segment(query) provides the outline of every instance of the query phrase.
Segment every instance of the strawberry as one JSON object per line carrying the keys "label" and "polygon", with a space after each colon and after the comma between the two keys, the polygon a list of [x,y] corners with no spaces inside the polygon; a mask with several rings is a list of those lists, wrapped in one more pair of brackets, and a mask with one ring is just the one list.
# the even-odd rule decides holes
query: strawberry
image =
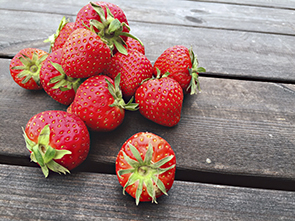
{"label": "strawberry", "polygon": [[90,137],[86,126],[80,118],[73,114],[62,111],[46,111],[37,114],[29,120],[24,131],[24,136],[27,148],[31,154],[31,160],[39,164],[46,178],[49,174],[49,170],[59,173],[68,173],[84,161],[88,155],[90,144]]}
{"label": "strawberry", "polygon": [[75,94],[77,89],[81,83],[81,79],[72,78],[66,75],[62,68],[61,64],[61,60],[62,48],[60,48],[50,53],[44,62],[41,69],[40,74],[40,78],[41,84],[46,93],[52,97],[55,100],[63,104],[68,105],[74,100]]}
{"label": "strawberry", "polygon": [[129,33],[130,29],[127,19],[122,9],[115,4],[99,1],[97,2],[91,2],[83,7],[81,9],[78,13],[76,19],[75,24],[75,28],[85,28],[92,29],[96,33],[103,39],[104,39],[111,50],[114,55],[118,51],[121,53],[125,54],[127,53],[125,48],[127,37],[133,38],[141,42],[137,38]]}
{"label": "strawberry", "polygon": [[45,60],[48,55],[48,53],[40,49],[32,48],[24,48],[16,54],[13,58],[10,63],[10,72],[13,79],[17,84],[26,89],[33,90],[41,90],[42,88],[41,84],[40,83],[40,71],[43,61]]}
{"label": "strawberry", "polygon": [[121,73],[121,81],[120,85],[124,98],[128,99],[134,95],[136,90],[140,85],[142,81],[153,76],[153,68],[151,63],[147,57],[141,53],[134,49],[128,49],[128,54],[126,55],[119,53],[115,54],[112,58],[110,63],[106,71],[107,75],[114,79],[118,73]]}
{"label": "strawberry", "polygon": [[207,71],[202,67],[198,67],[198,61],[192,50],[185,47],[181,45],[176,45],[165,50],[157,59],[154,64],[154,74],[156,75],[158,68],[162,74],[168,72],[170,73],[169,77],[173,78],[180,84],[184,91],[184,93],[190,93],[191,95],[197,93],[197,87],[200,88],[198,77],[198,72],[203,72]]}
{"label": "strawberry", "polygon": [[85,78],[96,75],[103,72],[107,66],[111,58],[111,52],[109,48],[99,36],[93,32],[89,30],[83,28],[79,28],[72,32],[65,43],[63,47],[61,64],[64,71],[67,76],[74,78]]}
{"label": "strawberry", "polygon": [[69,22],[69,20],[64,17],[63,17],[56,32],[50,36],[43,42],[50,42],[50,47],[49,52],[54,51],[60,48],[62,48],[65,42],[69,36],[74,30],[74,26],[76,24],[73,22]]}
{"label": "strawberry", "polygon": [[144,55],[145,55],[145,49],[144,45],[140,44],[140,42],[130,37],[128,37],[126,41],[127,48],[130,49],[134,49],[138,51]]}
{"label": "strawberry", "polygon": [[131,103],[132,101],[131,99],[129,103],[125,104],[124,100],[123,100],[121,91],[119,87],[120,81],[120,74],[116,77],[114,83],[111,78],[103,75],[100,75],[91,77],[86,80],[80,85],[78,89],[73,103],[69,106],[68,111],[77,115],[82,119],[91,130],[98,131],[109,131],[113,130],[119,126],[123,121],[125,114],[125,109],[133,111],[137,110],[137,104]]}
{"label": "strawberry", "polygon": [[138,205],[140,201],[151,201],[157,203],[156,198],[164,194],[167,195],[167,193],[172,187],[174,181],[176,166],[176,159],[175,154],[168,142],[162,138],[152,133],[146,132],[140,132],[135,134],[126,141],[123,144],[116,158],[116,172],[119,182],[123,187],[123,194],[126,192],[136,199],[136,205]]}
{"label": "strawberry", "polygon": [[142,83],[142,84],[136,91],[135,96],[135,100],[138,105],[140,113],[145,117],[158,124],[169,127],[172,127],[178,124],[181,116],[181,112],[183,101],[183,91],[179,83],[175,80],[164,74],[160,79],[160,74],[158,71],[157,78],[150,79]]}

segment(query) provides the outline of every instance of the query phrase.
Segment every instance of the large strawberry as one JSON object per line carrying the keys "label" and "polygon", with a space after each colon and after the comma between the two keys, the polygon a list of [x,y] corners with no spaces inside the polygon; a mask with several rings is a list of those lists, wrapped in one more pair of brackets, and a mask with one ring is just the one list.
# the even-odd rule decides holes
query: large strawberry
{"label": "large strawberry", "polygon": [[119,126],[123,121],[125,114],[125,109],[133,111],[133,110],[137,110],[137,105],[130,100],[126,105],[123,99],[121,91],[119,87],[120,81],[120,74],[116,77],[114,83],[111,78],[103,75],[97,75],[89,78],[82,83],[77,90],[75,98],[73,102],[69,107],[67,112],[74,113],[80,117],[86,124],[91,130],[98,131],[109,131],[113,130]]}
{"label": "large strawberry", "polygon": [[61,65],[66,75],[75,78],[85,78],[93,76],[103,72],[106,68],[111,59],[111,52],[109,47],[105,43],[97,34],[92,31],[83,28],[79,28],[71,33],[64,45],[63,48]]}
{"label": "large strawberry", "polygon": [[48,53],[40,49],[32,48],[24,48],[16,54],[13,58],[10,63],[10,72],[13,79],[17,84],[26,89],[33,90],[41,90],[42,88],[41,84],[40,83],[40,70],[43,62],[46,58],[48,55]]}
{"label": "large strawberry", "polygon": [[107,44],[110,48],[114,55],[118,51],[122,53],[126,54],[126,50],[124,46],[128,36],[138,40],[137,38],[129,33],[130,29],[127,19],[122,9],[115,4],[101,1],[97,2],[91,2],[83,7],[81,9],[78,13],[76,19],[75,24],[75,28],[89,28],[93,27],[93,31],[97,33],[101,38],[105,40]]}
{"label": "large strawberry", "polygon": [[177,81],[173,79],[166,75],[163,75],[160,79],[160,74],[158,71],[157,78],[150,79],[142,83],[142,84],[136,91],[135,96],[135,100],[139,105],[139,110],[142,115],[152,121],[164,126],[171,127],[177,125],[181,117],[181,112],[183,101],[183,91],[181,87]]}
{"label": "large strawberry", "polygon": [[207,71],[202,67],[198,67],[198,61],[192,49],[189,49],[184,46],[180,45],[176,45],[165,50],[157,59],[154,64],[154,74],[156,74],[158,68],[162,74],[168,72],[171,74],[168,76],[179,82],[185,93],[193,94],[197,93],[197,88],[200,89],[198,77],[198,72],[203,72]]}
{"label": "large strawberry", "polygon": [[48,37],[44,42],[50,42],[50,48],[49,52],[54,51],[58,49],[63,47],[63,45],[66,41],[70,34],[75,30],[74,25],[75,27],[75,23],[73,22],[69,22],[69,20],[64,17],[63,17],[60,23],[58,28],[55,33]]}
{"label": "large strawberry", "polygon": [[29,120],[24,131],[24,136],[27,148],[31,154],[31,160],[39,164],[46,178],[49,174],[49,170],[59,173],[68,173],[84,161],[88,155],[90,144],[90,140],[89,133],[85,124],[78,116],[62,111],[46,111],[37,114]]}
{"label": "large strawberry", "polygon": [[146,132],[141,132],[135,134],[124,143],[116,158],[116,173],[119,181],[123,188],[123,193],[127,192],[136,199],[136,205],[138,205],[140,201],[151,201],[157,203],[156,198],[168,192],[172,186],[174,181],[176,166],[176,159],[175,154],[168,142],[162,138],[152,133]]}
{"label": "large strawberry", "polygon": [[118,73],[121,73],[121,82],[120,84],[124,98],[128,99],[134,95],[136,90],[140,85],[142,81],[153,76],[153,68],[151,63],[147,57],[135,49],[128,49],[128,54],[126,55],[119,53],[115,54],[112,58],[110,63],[106,71],[107,75],[114,79]]}
{"label": "large strawberry", "polygon": [[52,97],[55,100],[63,104],[68,105],[74,100],[75,94],[77,89],[81,83],[81,79],[72,78],[66,75],[61,65],[61,60],[62,48],[53,51],[49,55],[44,62],[41,69],[40,74],[40,78],[41,84],[46,93]]}

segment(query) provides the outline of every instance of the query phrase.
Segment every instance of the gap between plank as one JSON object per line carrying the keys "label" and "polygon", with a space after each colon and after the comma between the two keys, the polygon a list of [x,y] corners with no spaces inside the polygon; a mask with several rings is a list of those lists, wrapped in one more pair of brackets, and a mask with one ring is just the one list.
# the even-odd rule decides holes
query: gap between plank
{"label": "gap between plank", "polygon": [[[291,180],[287,179],[270,177],[264,177],[245,175],[237,175],[221,173],[210,172],[204,171],[188,170],[184,169],[176,168],[176,175],[175,180],[187,182],[195,182],[207,184],[218,185],[231,186],[248,188],[263,189],[273,190],[288,191],[295,191],[295,180]],[[87,172],[94,173],[108,174],[115,175],[115,164],[107,163],[100,163],[85,161],[80,165],[71,171],[71,173]],[[22,157],[10,156],[9,157],[0,155],[0,164],[14,165],[18,166],[35,167],[39,167],[36,163],[30,162],[29,158]],[[41,168],[40,171],[41,174]]]}

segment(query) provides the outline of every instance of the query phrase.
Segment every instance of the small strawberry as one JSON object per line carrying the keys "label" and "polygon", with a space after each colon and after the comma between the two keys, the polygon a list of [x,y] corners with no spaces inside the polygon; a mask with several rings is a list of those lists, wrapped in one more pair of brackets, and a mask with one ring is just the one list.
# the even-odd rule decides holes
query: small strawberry
{"label": "small strawberry", "polygon": [[158,72],[157,78],[146,80],[148,81],[143,82],[141,86],[136,90],[135,96],[135,100],[138,105],[140,113],[145,117],[158,124],[169,127],[172,127],[178,124],[181,116],[181,112],[183,101],[183,91],[181,87],[178,82],[164,74],[160,79],[160,73]]}
{"label": "small strawberry", "polygon": [[172,187],[174,181],[176,166],[176,159],[175,154],[168,142],[162,138],[152,133],[146,132],[139,132],[128,139],[123,145],[116,158],[116,173],[119,181],[123,188],[123,194],[126,192],[136,199],[136,205],[138,205],[140,201],[151,201],[157,203],[156,198],[164,194],[167,195],[167,193]]}
{"label": "small strawberry", "polygon": [[46,93],[52,97],[55,100],[63,104],[68,105],[74,100],[75,94],[77,89],[81,83],[81,79],[77,79],[67,76],[63,70],[61,65],[61,61],[62,47],[50,53],[44,62],[41,69],[40,74],[40,78],[41,84]]}
{"label": "small strawberry", "polygon": [[69,36],[74,30],[75,29],[74,27],[75,23],[73,22],[69,22],[69,20],[64,17],[63,17],[56,32],[50,36],[43,42],[50,42],[50,47],[49,52],[54,51],[58,49],[63,47],[63,45]]}
{"label": "small strawberry", "polygon": [[37,114],[29,120],[24,131],[24,136],[27,148],[31,154],[31,160],[39,164],[46,178],[49,174],[49,170],[59,173],[63,173],[65,174],[76,167],[84,161],[88,155],[90,144],[90,138],[89,133],[85,124],[78,116],[62,111],[46,111]]}
{"label": "small strawberry", "polygon": [[16,54],[13,58],[10,63],[10,72],[13,79],[17,84],[26,89],[33,90],[41,90],[42,88],[41,84],[40,83],[40,71],[43,61],[45,60],[48,55],[48,53],[40,49],[32,48],[24,48]]}
{"label": "small strawberry", "polygon": [[134,95],[136,90],[140,85],[142,81],[153,76],[153,68],[151,63],[147,57],[141,53],[134,49],[128,49],[128,54],[126,55],[120,53],[116,53],[112,58],[110,63],[106,71],[107,75],[114,79],[118,73],[121,73],[121,81],[120,85],[124,98],[128,99]]}
{"label": "small strawberry", "polygon": [[181,45],[176,45],[165,50],[157,59],[154,64],[154,74],[158,73],[157,72],[157,67],[162,74],[168,72],[171,74],[168,76],[179,82],[185,93],[190,93],[191,95],[197,93],[197,87],[200,89],[198,77],[198,72],[207,72],[204,68],[198,66],[198,61],[192,50],[185,47]]}
{"label": "small strawberry", "polygon": [[74,78],[85,78],[93,76],[103,72],[106,68],[111,59],[111,52],[109,48],[105,43],[98,35],[91,31],[83,28],[79,28],[71,33],[64,45],[63,48],[61,64],[64,71],[67,76]]}
{"label": "small strawberry", "polygon": [[82,119],[91,130],[98,131],[109,131],[113,130],[119,126],[123,121],[125,114],[125,109],[133,111],[137,110],[137,104],[132,103],[131,99],[126,105],[123,99],[121,91],[119,87],[120,81],[120,74],[116,77],[114,83],[111,78],[103,75],[100,75],[91,77],[86,80],[80,85],[78,89],[73,103],[69,106],[68,111],[77,115]]}
{"label": "small strawberry", "polygon": [[121,53],[126,54],[125,43],[128,37],[134,38],[140,42],[137,38],[129,33],[130,29],[129,25],[123,10],[116,5],[111,3],[99,1],[97,2],[91,2],[83,7],[81,9],[78,13],[76,19],[75,24],[75,28],[86,28],[91,29],[101,37],[106,43],[114,54],[118,51]]}

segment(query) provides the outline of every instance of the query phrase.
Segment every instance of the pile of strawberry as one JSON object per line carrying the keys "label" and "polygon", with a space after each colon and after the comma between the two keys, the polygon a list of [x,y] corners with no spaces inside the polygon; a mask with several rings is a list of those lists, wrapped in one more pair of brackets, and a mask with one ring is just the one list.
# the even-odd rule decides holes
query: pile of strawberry
{"label": "pile of strawberry", "polygon": [[[51,43],[49,53],[35,48],[25,48],[15,55],[10,64],[10,71],[14,81],[22,87],[31,90],[43,90],[55,100],[67,106],[67,111],[47,111],[37,114],[30,119],[24,131],[24,135],[27,147],[31,153],[31,160],[39,164],[45,176],[48,176],[50,170],[60,173],[65,173],[74,168],[86,159],[90,145],[90,139],[88,129],[95,131],[111,131],[118,127],[124,120],[125,110],[134,111],[139,110],[143,116],[163,126],[172,127],[179,123],[185,93],[195,94],[199,88],[198,72],[206,72],[204,68],[198,66],[198,62],[192,50],[180,45],[173,46],[165,50],[158,58],[153,65],[145,55],[145,48],[142,42],[130,33],[130,29],[126,16],[121,8],[111,3],[103,2],[90,2],[78,12],[75,22],[70,22],[63,17],[56,33],[49,37],[46,41]],[[119,181],[126,191],[135,198],[137,204],[141,201],[151,201],[156,202],[156,197],[166,193],[171,187],[173,182],[176,162],[174,153],[167,141],[151,133],[138,133],[125,142],[117,157],[116,168]]]}

